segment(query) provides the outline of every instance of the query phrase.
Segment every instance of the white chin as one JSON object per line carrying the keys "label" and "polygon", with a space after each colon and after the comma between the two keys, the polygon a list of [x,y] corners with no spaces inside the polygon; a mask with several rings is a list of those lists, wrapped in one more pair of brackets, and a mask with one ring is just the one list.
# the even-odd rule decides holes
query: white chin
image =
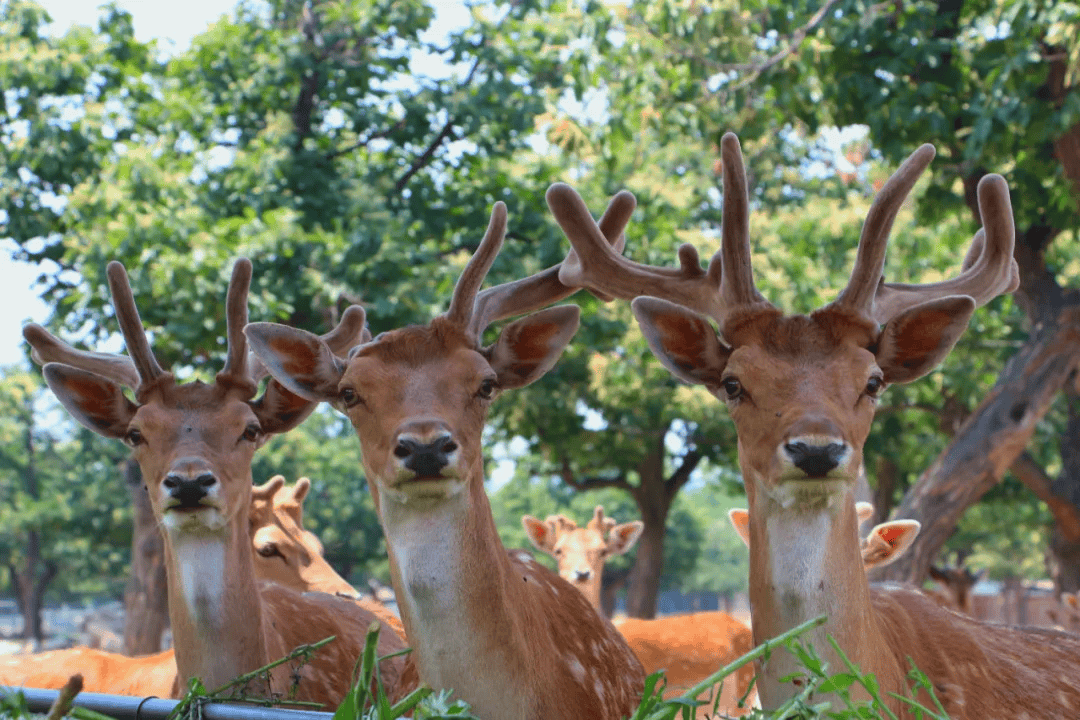
{"label": "white chin", "polygon": [[393,487],[386,487],[385,491],[400,502],[448,499],[460,493],[466,485],[461,479],[454,477],[444,477],[436,479],[430,479],[410,480],[396,483]]}
{"label": "white chin", "polygon": [[161,524],[170,532],[195,533],[211,531],[216,532],[224,528],[227,520],[217,508],[207,507],[205,509],[180,511],[166,510]]}

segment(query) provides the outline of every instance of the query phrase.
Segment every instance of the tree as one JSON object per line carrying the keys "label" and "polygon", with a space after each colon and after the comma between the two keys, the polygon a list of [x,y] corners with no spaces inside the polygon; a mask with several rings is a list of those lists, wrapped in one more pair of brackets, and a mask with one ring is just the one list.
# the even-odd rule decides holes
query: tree
{"label": "tree", "polygon": [[44,637],[41,614],[46,592],[58,583],[68,589],[116,590],[113,579],[128,557],[116,547],[125,541],[125,506],[117,504],[99,478],[118,463],[118,457],[82,433],[72,436],[72,429],[66,424],[46,426],[43,416],[43,389],[37,375],[7,368],[0,377],[0,561],[7,569],[19,609],[24,619],[23,637],[40,643]]}
{"label": "tree", "polygon": [[[1070,265],[1076,262],[1080,201],[1080,57],[1077,53],[1079,11],[1074,4],[1045,5],[1027,2],[974,3],[950,0],[943,2],[914,2],[891,7],[850,3],[843,8],[843,20],[827,25],[828,48],[815,72],[834,81],[820,88],[830,117],[837,123],[866,122],[874,145],[894,163],[919,142],[934,141],[941,152],[919,214],[928,223],[965,212],[976,216],[975,187],[986,172],[1002,172],[1011,185],[1017,229],[1016,259],[1020,270],[1020,286],[1014,297],[1028,331],[1023,343],[1009,360],[987,396],[905,496],[897,514],[919,520],[924,525],[913,549],[882,574],[890,579],[919,581],[965,510],[999,481],[1010,467],[1050,506],[1056,522],[1052,542],[1061,589],[1080,588],[1080,455],[1080,400],[1075,380],[1080,364],[1080,285]],[[1061,469],[1056,479],[1023,453],[1039,423],[1060,395],[1064,394],[1068,418],[1060,438]],[[871,68],[864,63],[867,56],[882,59]],[[1003,312],[1000,302],[990,312]]]}

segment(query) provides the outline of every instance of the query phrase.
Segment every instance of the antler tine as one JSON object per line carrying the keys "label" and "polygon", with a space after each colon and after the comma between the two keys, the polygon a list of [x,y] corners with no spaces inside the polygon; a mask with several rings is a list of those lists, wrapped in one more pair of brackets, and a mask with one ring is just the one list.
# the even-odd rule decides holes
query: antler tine
{"label": "antler tine", "polygon": [[[564,285],[559,279],[559,272],[564,264],[577,262],[576,250],[571,249],[563,262],[528,277],[486,289],[477,296],[470,327],[470,333],[478,339],[491,323],[501,319],[525,314],[562,300],[576,293],[581,288]],[[625,228],[636,206],[636,201],[631,193],[621,192],[612,198],[599,223],[601,233],[617,252],[621,252],[625,244]],[[604,301],[612,298],[598,295]]]}
{"label": "antler tine", "polygon": [[545,519],[545,524],[550,524],[555,531],[559,534],[577,529],[577,525],[573,520],[562,514],[550,515]]}
{"label": "antler tine", "polygon": [[740,143],[734,133],[728,132],[722,137],[721,150],[724,194],[723,198],[721,264],[710,263],[709,273],[711,282],[719,284],[721,299],[725,306],[733,308],[766,302],[754,284],[749,243],[749,202],[746,175]]}
{"label": "antler tine", "polygon": [[907,309],[930,300],[948,296],[965,295],[972,297],[977,306],[984,305],[998,295],[1014,291],[1019,283],[1019,269],[1014,257],[1015,228],[1007,183],[1000,175],[992,174],[983,177],[978,184],[977,194],[981,219],[984,226],[976,234],[965,258],[959,275],[949,280],[921,285],[881,283],[874,298],[873,315],[876,322],[883,323]]}
{"label": "antler tine", "polygon": [[605,519],[603,505],[597,505],[594,509],[594,514],[587,526],[588,529],[597,531],[603,533],[605,529]]}
{"label": "antler tine", "polygon": [[457,281],[449,308],[445,315],[448,320],[468,331],[471,326],[471,320],[477,294],[482,283],[501,247],[505,234],[507,219],[506,205],[499,200],[493,207],[488,227],[482,240]]}
{"label": "antler tine", "polygon": [[124,356],[78,350],[51,334],[43,327],[35,323],[29,323],[22,328],[23,336],[32,348],[32,359],[41,366],[52,361],[62,363],[96,374],[114,381],[123,386],[134,389],[139,386],[139,375],[132,361]]}
{"label": "antler tine", "polygon": [[150,384],[166,374],[155,358],[149,344],[137,309],[124,266],[119,261],[111,261],[107,267],[107,275],[113,299],[115,311],[128,352],[137,370],[142,385]]}
{"label": "antler tine", "polygon": [[850,309],[868,317],[874,317],[875,294],[882,277],[889,234],[896,216],[912,188],[935,155],[934,145],[924,144],[913,153],[889,179],[877,194],[865,220],[860,239],[855,262],[848,284],[838,295],[831,305]]}
{"label": "antler tine", "polygon": [[225,365],[218,378],[246,378],[247,370],[247,355],[246,338],[242,332],[248,321],[248,298],[252,273],[252,265],[249,259],[241,257],[235,263],[227,293],[226,308],[227,336],[227,356]]}
{"label": "antler tine", "polygon": [[687,244],[679,249],[680,269],[658,268],[634,262],[616,253],[609,244],[578,193],[567,184],[557,183],[548,188],[547,199],[550,210],[576,251],[576,263],[569,256],[559,271],[559,280],[565,285],[583,287],[627,300],[643,295],[662,297],[713,317],[722,316],[718,294],[719,284],[716,280],[720,258],[714,257],[707,274],[697,262],[697,251]]}

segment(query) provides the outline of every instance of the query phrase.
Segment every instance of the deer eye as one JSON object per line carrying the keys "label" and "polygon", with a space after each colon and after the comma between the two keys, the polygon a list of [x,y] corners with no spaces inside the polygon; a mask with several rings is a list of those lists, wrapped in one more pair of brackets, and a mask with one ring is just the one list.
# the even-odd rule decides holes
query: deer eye
{"label": "deer eye", "polygon": [[738,379],[733,377],[726,377],[721,382],[721,386],[728,400],[735,400],[742,394],[743,388]]}
{"label": "deer eye", "polygon": [[497,380],[490,378],[485,378],[482,382],[477,392],[477,396],[483,399],[490,399],[494,397],[499,388]]}
{"label": "deer eye", "polygon": [[257,551],[260,556],[268,558],[271,557],[284,557],[278,548],[275,543],[267,543],[258,547]]}
{"label": "deer eye", "polygon": [[870,377],[866,384],[865,393],[872,398],[878,397],[885,388],[886,384],[882,376],[875,375]]}
{"label": "deer eye", "polygon": [[145,440],[141,432],[136,428],[130,428],[124,438],[126,443],[132,447],[134,447],[143,444]]}
{"label": "deer eye", "polygon": [[360,397],[353,388],[345,387],[340,392],[340,397],[342,402],[347,409],[363,403]]}
{"label": "deer eye", "polygon": [[261,427],[257,424],[248,424],[242,435],[242,439],[249,442],[256,442],[259,438],[261,434]]}

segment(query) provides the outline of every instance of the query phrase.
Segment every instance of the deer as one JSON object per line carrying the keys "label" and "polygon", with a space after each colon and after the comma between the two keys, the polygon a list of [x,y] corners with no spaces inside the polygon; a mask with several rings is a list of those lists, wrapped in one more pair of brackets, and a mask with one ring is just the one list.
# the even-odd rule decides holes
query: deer
{"label": "deer", "polygon": [[959,552],[956,558],[956,564],[952,566],[944,565],[930,565],[928,572],[929,577],[936,582],[939,587],[925,590],[929,595],[945,607],[955,609],[960,612],[974,616],[972,598],[972,591],[974,587],[984,576],[986,572],[973,572],[962,564],[967,553]]}
{"label": "deer", "polygon": [[[251,680],[243,690],[251,695],[314,702],[336,708],[351,687],[353,665],[361,653],[369,626],[380,626],[378,652],[381,657],[404,649],[404,642],[373,613],[350,600],[323,593],[304,593],[273,583],[260,583],[256,578],[249,524],[252,490],[251,464],[255,451],[272,436],[295,428],[317,405],[293,394],[271,379],[259,395],[260,366],[249,360],[244,330],[252,268],[250,261],[242,257],[234,265],[225,305],[227,347],[225,365],[210,385],[199,380],[179,384],[157,361],[140,318],[125,268],[118,261],[107,264],[107,277],[128,356],[77,350],[34,323],[24,326],[23,333],[43,367],[44,380],[67,411],[80,423],[104,437],[124,440],[139,466],[165,546],[168,600],[177,669],[184,687],[197,677],[208,688],[217,688],[302,646],[335,637],[299,668],[282,665]],[[365,337],[363,308],[347,308],[336,328],[322,338],[328,349],[341,351]],[[380,664],[380,678],[393,696],[403,695],[409,688],[399,687],[404,661],[397,656]],[[134,401],[123,394],[126,387],[134,392]]]}
{"label": "deer", "polygon": [[[480,718],[552,720],[578,718],[614,719],[632,715],[642,696],[644,676],[640,663],[610,622],[595,612],[575,588],[522,550],[507,551],[499,538],[484,485],[483,428],[490,405],[499,394],[536,382],[554,365],[578,328],[580,309],[574,305],[548,306],[576,292],[558,281],[558,265],[528,277],[479,291],[500,248],[508,225],[505,203],[495,202],[486,232],[458,278],[447,311],[425,324],[391,329],[352,349],[343,361],[322,340],[305,330],[271,323],[252,323],[245,331],[254,352],[277,382],[307,400],[328,402],[348,417],[358,436],[363,466],[385,536],[394,591],[422,681],[433,688],[453,690]],[[632,207],[619,199],[610,205],[599,227],[618,245]],[[490,346],[480,343],[484,330],[496,320],[526,315],[504,326]]]}
{"label": "deer", "polygon": [[[586,287],[631,303],[632,311],[653,354],[677,379],[704,387],[726,406],[737,433],[739,463],[746,489],[750,519],[749,594],[756,645],[823,614],[828,620],[802,636],[836,672],[847,669],[828,641],[829,636],[854,664],[877,678],[883,705],[902,718],[913,713],[896,695],[910,694],[909,659],[928,676],[938,697],[952,718],[1065,717],[1080,707],[1080,639],[1050,630],[990,625],[943,609],[914,588],[871,587],[861,566],[854,493],[856,476],[879,397],[888,384],[912,382],[932,371],[950,352],[976,308],[1018,287],[1019,275],[1013,252],[1015,230],[1007,183],[1000,175],[986,174],[976,186],[981,222],[958,273],[937,283],[894,284],[883,280],[886,241],[899,208],[936,151],[929,143],[918,148],[879,190],[867,214],[849,281],[831,302],[806,315],[786,313],[767,300],[755,287],[749,241],[749,197],[738,137],[728,132],[721,140],[723,200],[721,247],[704,269],[692,244],[679,247],[679,268],[642,265],[610,251],[581,198],[570,186],[558,182],[548,190],[549,205],[577,253],[561,266],[559,278],[565,285]],[[773,710],[802,692],[806,681],[794,656],[778,650],[760,665],[758,688],[762,706]],[[833,693],[810,692],[812,701],[843,702]],[[867,693],[859,686],[852,698],[865,701]],[[932,702],[920,689],[919,702]]]}
{"label": "deer", "polygon": [[[352,587],[323,559],[321,542],[315,534],[305,529],[302,523],[302,504],[310,486],[310,479],[300,478],[294,486],[286,486],[284,476],[278,475],[263,485],[252,487],[252,506],[249,515],[255,574],[261,580],[275,582],[302,592],[352,593]],[[74,647],[65,649],[11,657],[0,660],[0,685],[60,690],[72,675],[80,673],[84,677],[83,691],[134,696],[179,697],[179,687],[173,648],[139,658],[88,647]],[[403,629],[397,636],[404,637]]]}
{"label": "deer", "polygon": [[[753,648],[750,629],[728,613],[707,611],[652,619],[626,618],[614,621],[616,627],[626,640],[648,674],[664,670],[666,683],[664,697],[677,697]],[[529,515],[523,516],[522,523],[530,542],[539,550],[553,556],[557,560],[559,574],[583,593],[597,613],[602,613],[600,597],[600,580],[606,558],[629,551],[642,533],[643,523],[636,521],[619,524],[612,518],[604,516],[603,506],[597,505],[592,518],[583,529],[564,515],[551,515],[543,521]],[[733,682],[725,682],[716,709],[722,713],[735,716],[746,714],[750,704],[740,705],[740,700],[747,696],[753,677],[753,667],[746,665],[738,671]],[[707,701],[697,708],[698,718],[710,717],[715,702]]]}
{"label": "deer", "polygon": [[558,574],[577,588],[599,612],[601,607],[601,577],[604,564],[608,558],[624,554],[634,546],[641,535],[644,525],[640,520],[618,524],[614,519],[604,516],[603,505],[597,505],[594,509],[594,514],[585,527],[579,528],[573,520],[561,514],[551,515],[542,521],[530,515],[523,516],[522,523],[528,538],[536,549],[555,558],[558,568]]}

